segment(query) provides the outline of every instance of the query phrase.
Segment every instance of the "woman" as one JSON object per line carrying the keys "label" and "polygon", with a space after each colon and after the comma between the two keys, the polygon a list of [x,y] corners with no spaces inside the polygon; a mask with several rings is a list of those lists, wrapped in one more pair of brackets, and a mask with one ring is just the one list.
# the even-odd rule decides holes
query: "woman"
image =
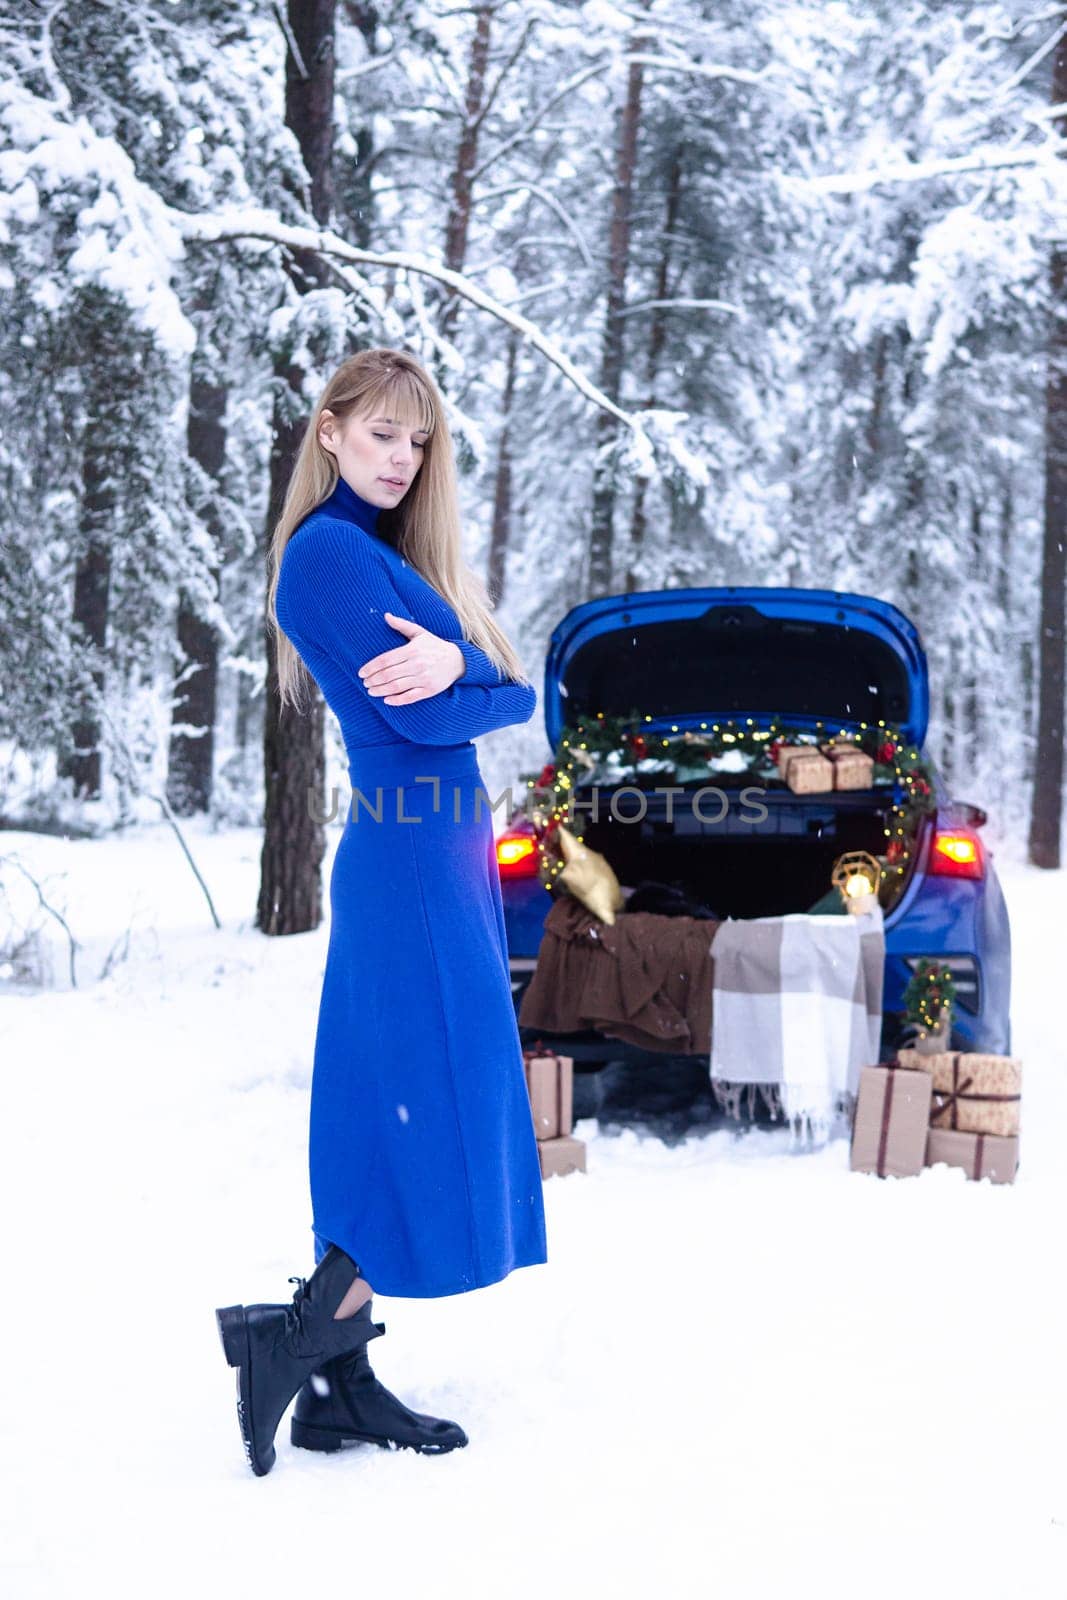
{"label": "woman", "polygon": [[330,877],[331,926],[316,1037],[310,1113],[309,1164],[316,1266],[289,1306],[229,1307],[217,1313],[227,1359],[238,1369],[239,1418],[250,1463],[259,1474],[271,1470],[277,1423],[301,1383],[292,1425],[293,1443],[328,1451],[356,1438],[437,1453],[468,1443],[459,1425],[412,1412],[373,1377],[364,1346],[385,1328],[370,1321],[371,1294],[433,1298],[473,1290],[547,1258],[540,1170],[512,999],[491,813],[472,738],[531,717],[536,697],[510,643],[490,613],[482,584],[463,564],[453,450],[439,390],[423,367],[405,352],[377,348],[351,357],[329,379],[300,447],[272,544],[270,614],[277,627],[278,675],[283,706],[301,707],[306,667],[340,721],[354,791]]}

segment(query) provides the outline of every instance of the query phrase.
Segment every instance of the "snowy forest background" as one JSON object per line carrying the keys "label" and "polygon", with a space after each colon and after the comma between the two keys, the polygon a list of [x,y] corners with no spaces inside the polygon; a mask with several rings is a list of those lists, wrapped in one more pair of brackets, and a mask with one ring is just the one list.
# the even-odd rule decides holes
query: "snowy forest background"
{"label": "snowy forest background", "polygon": [[[284,784],[264,612],[266,533],[306,414],[332,366],[360,346],[403,345],[429,364],[448,398],[460,456],[467,548],[536,682],[552,626],[577,601],[630,587],[758,583],[860,590],[897,603],[918,623],[931,664],[931,750],[958,796],[989,808],[999,835],[1026,838],[1037,865],[1059,866],[1063,799],[1065,396],[1059,363],[1067,337],[1067,177],[1060,132],[1067,114],[1067,6],[912,0],[645,0],[644,4],[382,0],[8,0],[0,9],[0,817],[9,826],[91,830],[173,813],[270,827],[273,784]],[[501,783],[549,754],[538,719],[493,741]],[[300,759],[330,769],[341,751],[319,713]]]}

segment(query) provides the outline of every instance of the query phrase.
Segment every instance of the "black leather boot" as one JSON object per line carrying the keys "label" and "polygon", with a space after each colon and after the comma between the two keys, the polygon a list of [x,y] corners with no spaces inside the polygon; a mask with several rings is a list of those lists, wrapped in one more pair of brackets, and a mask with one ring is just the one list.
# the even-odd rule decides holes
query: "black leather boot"
{"label": "black leather boot", "polygon": [[[422,1453],[442,1453],[468,1444],[466,1432],[456,1423],[416,1412],[408,1408],[379,1381],[371,1368],[364,1346],[328,1362],[307,1380],[298,1394],[291,1424],[291,1442],[298,1447],[327,1452],[338,1451],[347,1443],[366,1442],[389,1448],[409,1448]],[[354,1320],[370,1321],[370,1302],[357,1312]]]}
{"label": "black leather boot", "polygon": [[309,1279],[289,1278],[298,1285],[290,1305],[263,1304],[220,1308],[215,1314],[227,1362],[237,1370],[238,1418],[247,1458],[256,1475],[268,1474],[275,1462],[274,1436],[284,1411],[307,1377],[334,1357],[352,1355],[385,1329],[359,1314],[337,1320],[333,1317],[360,1269],[338,1246],[331,1245]]}

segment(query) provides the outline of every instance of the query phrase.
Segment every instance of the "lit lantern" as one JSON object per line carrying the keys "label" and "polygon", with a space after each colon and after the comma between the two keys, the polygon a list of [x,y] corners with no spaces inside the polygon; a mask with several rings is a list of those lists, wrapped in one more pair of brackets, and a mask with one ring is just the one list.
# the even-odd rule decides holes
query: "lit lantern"
{"label": "lit lantern", "polygon": [[882,869],[876,858],[864,851],[855,851],[842,854],[834,864],[831,880],[841,895],[847,912],[854,914],[862,914],[871,910],[876,903],[882,876]]}

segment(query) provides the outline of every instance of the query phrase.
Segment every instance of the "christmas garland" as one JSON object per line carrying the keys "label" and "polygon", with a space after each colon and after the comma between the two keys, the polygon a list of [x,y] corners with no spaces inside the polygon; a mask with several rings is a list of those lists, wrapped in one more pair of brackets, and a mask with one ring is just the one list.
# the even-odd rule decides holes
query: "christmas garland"
{"label": "christmas garland", "polygon": [[570,808],[576,789],[587,787],[630,787],[651,789],[676,783],[706,785],[724,776],[777,780],[778,753],[782,745],[836,746],[861,750],[873,759],[872,785],[893,785],[894,803],[887,819],[885,852],[877,858],[883,869],[881,896],[883,907],[891,903],[902,887],[921,818],[935,807],[932,773],[916,747],[904,741],[899,728],[880,720],[876,724],[860,723],[858,731],[831,735],[822,721],[815,722],[815,732],[800,732],[775,715],[765,721],[728,719],[683,730],[672,724],[669,735],[651,732],[647,726],[653,719],[635,709],[627,716],[583,714],[562,729],[552,760],[538,773],[521,773],[533,803],[532,818],[538,840],[541,880],[549,888],[563,866],[555,833],[562,821],[578,840],[584,832],[581,816]]}

